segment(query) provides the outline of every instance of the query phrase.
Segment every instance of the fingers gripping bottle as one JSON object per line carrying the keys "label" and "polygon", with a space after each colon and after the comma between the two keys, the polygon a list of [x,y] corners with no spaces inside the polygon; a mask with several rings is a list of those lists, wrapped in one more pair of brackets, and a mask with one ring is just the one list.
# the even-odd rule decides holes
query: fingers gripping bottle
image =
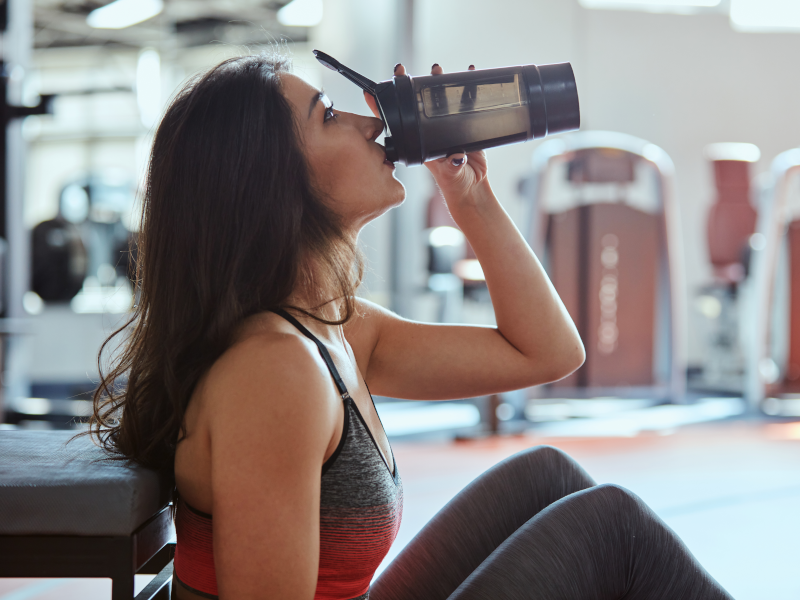
{"label": "fingers gripping bottle", "polygon": [[459,152],[470,152],[540,138],[550,134],[576,130],[580,125],[579,103],[574,74],[570,64],[527,65],[458,72],[432,76],[413,77],[406,75],[396,76],[389,80],[376,83],[343,65],[325,53],[314,49],[315,57],[325,66],[338,72],[375,98],[386,130],[385,147],[388,160],[411,166]]}

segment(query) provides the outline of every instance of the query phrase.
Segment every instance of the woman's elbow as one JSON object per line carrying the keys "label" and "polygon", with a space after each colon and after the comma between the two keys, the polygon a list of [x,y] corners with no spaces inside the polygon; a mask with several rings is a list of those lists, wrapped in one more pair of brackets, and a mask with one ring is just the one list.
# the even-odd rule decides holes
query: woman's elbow
{"label": "woman's elbow", "polygon": [[578,339],[574,348],[573,353],[574,366],[571,367],[569,373],[571,373],[575,371],[583,365],[586,359],[586,353],[585,348],[581,340]]}
{"label": "woman's elbow", "polygon": [[586,357],[586,352],[582,342],[579,338],[575,343],[558,354],[558,359],[554,361],[549,379],[552,381],[557,381],[565,378],[577,370],[584,364]]}

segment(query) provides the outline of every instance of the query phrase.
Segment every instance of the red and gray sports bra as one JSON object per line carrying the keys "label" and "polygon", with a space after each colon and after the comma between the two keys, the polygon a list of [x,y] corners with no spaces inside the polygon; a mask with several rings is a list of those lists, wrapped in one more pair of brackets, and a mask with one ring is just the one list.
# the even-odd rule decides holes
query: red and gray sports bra
{"label": "red and gray sports bra", "polygon": [[[402,483],[393,456],[394,472],[390,472],[367,425],[347,390],[325,346],[291,315],[280,309],[275,311],[315,343],[332,376],[344,403],[344,423],[341,438],[335,451],[322,466],[320,518],[320,557],[315,600],[366,600],[369,595],[369,585],[377,568],[387,553],[397,534],[401,522],[403,497]],[[212,515],[197,511],[179,498],[176,516],[177,542],[174,559],[174,584],[198,596],[215,599],[218,595],[214,564]]]}

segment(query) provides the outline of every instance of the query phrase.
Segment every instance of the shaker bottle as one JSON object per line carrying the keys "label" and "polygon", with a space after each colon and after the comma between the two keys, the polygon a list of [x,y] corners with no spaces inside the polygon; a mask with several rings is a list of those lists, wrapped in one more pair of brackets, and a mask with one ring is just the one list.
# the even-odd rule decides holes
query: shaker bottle
{"label": "shaker bottle", "polygon": [[575,130],[580,126],[579,102],[574,75],[570,63],[517,66],[449,73],[440,75],[415,77],[404,75],[376,83],[343,65],[325,53],[314,49],[315,57],[325,66],[338,72],[375,98],[386,130],[385,149],[388,160],[411,166],[459,152],[470,152],[529,140],[551,134]]}

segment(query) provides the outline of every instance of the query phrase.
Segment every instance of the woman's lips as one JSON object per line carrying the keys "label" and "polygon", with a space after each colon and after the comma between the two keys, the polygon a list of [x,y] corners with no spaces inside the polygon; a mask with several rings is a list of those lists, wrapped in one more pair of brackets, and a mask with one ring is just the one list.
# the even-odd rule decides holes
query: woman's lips
{"label": "woman's lips", "polygon": [[381,150],[383,151],[384,155],[384,162],[383,160],[384,165],[388,166],[394,169],[395,167],[394,163],[388,159],[385,154],[385,147],[379,144],[378,144]]}

